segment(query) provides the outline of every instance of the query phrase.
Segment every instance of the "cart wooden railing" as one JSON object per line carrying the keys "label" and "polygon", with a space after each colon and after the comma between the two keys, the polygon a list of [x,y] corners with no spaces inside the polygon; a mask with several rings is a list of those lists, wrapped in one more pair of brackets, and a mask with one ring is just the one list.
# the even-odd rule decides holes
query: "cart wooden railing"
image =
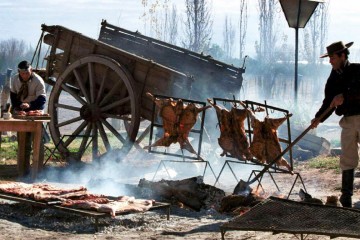
{"label": "cart wooden railing", "polygon": [[[227,97],[238,94],[242,84],[242,75],[246,69],[232,66],[202,55],[147,37],[118,28],[103,21],[99,40],[92,39],[77,32],[64,27],[56,25],[52,26],[42,25],[42,41],[50,47],[49,53],[46,57],[47,63],[46,69],[42,74],[46,83],[52,85],[48,107],[53,120],[49,124],[50,133],[54,143],[62,153],[69,151],[69,146],[74,143],[77,135],[90,136],[82,138],[79,148],[79,152],[84,152],[88,142],[92,139],[92,157],[95,159],[115,149],[121,149],[123,153],[129,150],[139,131],[141,120],[151,120],[152,114],[152,101],[144,95],[148,92],[159,95],[172,96],[176,98],[191,99],[197,101],[203,101],[210,96],[214,95]],[[117,38],[121,38],[124,34],[130,37],[136,46],[130,44],[128,39],[126,45],[118,44]],[[62,135],[69,135],[74,136],[63,140]]]}
{"label": "cart wooden railing", "polygon": [[[76,138],[68,138],[64,143],[61,139],[64,134],[76,136],[80,134],[94,137],[92,148],[93,157],[98,157],[111,150],[124,147],[134,140],[138,132],[141,119],[151,119],[152,102],[145,96],[145,92],[160,92],[175,95],[182,93],[180,97],[187,97],[186,90],[192,83],[187,76],[152,61],[127,52],[91,38],[61,26],[53,26],[41,25],[44,32],[43,42],[51,46],[50,53],[46,58],[47,62],[45,81],[53,86],[49,99],[49,114],[53,117],[53,121],[49,124],[50,133],[54,142],[62,152],[68,151],[68,147]],[[90,139],[85,137],[80,144],[80,152],[84,149]]]}

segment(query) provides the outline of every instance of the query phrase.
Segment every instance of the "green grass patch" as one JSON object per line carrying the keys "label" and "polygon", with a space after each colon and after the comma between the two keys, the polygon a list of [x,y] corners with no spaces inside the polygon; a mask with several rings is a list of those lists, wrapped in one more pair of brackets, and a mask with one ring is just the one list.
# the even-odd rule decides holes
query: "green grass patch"
{"label": "green grass patch", "polygon": [[17,159],[17,152],[18,146],[17,142],[10,142],[6,140],[7,141],[2,142],[1,146],[0,155],[0,159]]}
{"label": "green grass patch", "polygon": [[[6,160],[16,160],[17,158],[18,142],[12,137],[6,136],[2,136],[2,140],[0,152],[0,165],[2,164],[6,164]],[[53,154],[52,158],[60,159],[64,159],[63,158],[60,153],[56,150],[54,152],[55,146],[51,140],[50,142],[45,144],[44,155],[44,160],[47,160],[52,152],[53,152]],[[69,147],[68,145],[68,150],[73,153],[79,152],[79,148],[81,144],[81,139],[74,139],[74,140]],[[92,153],[91,148],[91,144],[86,150],[83,156],[89,155]]]}
{"label": "green grass patch", "polygon": [[309,160],[308,163],[309,168],[314,168],[326,170],[335,170],[338,174],[340,171],[339,163],[339,159],[338,157],[326,156],[327,157],[322,156],[318,156]]}

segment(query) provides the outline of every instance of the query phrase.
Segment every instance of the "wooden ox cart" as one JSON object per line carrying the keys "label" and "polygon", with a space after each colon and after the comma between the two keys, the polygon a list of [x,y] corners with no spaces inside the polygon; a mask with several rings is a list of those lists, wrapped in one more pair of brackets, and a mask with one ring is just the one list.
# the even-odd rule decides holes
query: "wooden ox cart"
{"label": "wooden ox cart", "polygon": [[[231,96],[239,92],[242,82],[243,69],[224,64],[204,56],[134,33],[109,25],[103,20],[102,25],[100,40],[91,39],[79,33],[58,25],[52,26],[42,25],[42,41],[50,46],[49,54],[45,58],[47,62],[46,70],[43,74],[45,82],[53,86],[49,97],[48,108],[49,113],[52,117],[49,127],[53,141],[61,152],[65,153],[69,152],[69,145],[76,139],[80,137],[79,152],[83,153],[91,141],[93,159],[115,149],[128,149],[129,144],[136,139],[138,133],[141,120],[151,120],[153,112],[153,102],[146,95],[146,91],[154,94],[203,101],[214,93],[218,96]],[[119,44],[115,38],[123,38],[124,33],[132,40],[132,44]],[[166,59],[177,59],[177,66],[173,61],[169,61],[170,65],[166,65]],[[193,70],[189,72],[185,71],[186,66]]]}

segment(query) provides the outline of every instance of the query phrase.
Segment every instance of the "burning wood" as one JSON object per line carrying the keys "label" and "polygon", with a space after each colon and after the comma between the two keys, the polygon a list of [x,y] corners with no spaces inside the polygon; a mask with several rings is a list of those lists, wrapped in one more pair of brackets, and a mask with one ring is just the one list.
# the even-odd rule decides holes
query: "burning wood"
{"label": "burning wood", "polygon": [[225,196],[224,191],[215,187],[202,183],[202,178],[198,177],[191,178],[180,180],[162,180],[158,182],[152,182],[145,179],[141,179],[138,186],[142,188],[146,188],[151,190],[155,198],[165,199],[172,202],[181,203],[178,205],[184,205],[196,211],[199,211],[203,208],[209,208],[219,204],[221,198]]}
{"label": "burning wood", "polygon": [[328,196],[327,196],[325,205],[340,207],[341,205],[339,201],[339,200],[338,196],[332,195]]}
{"label": "burning wood", "polygon": [[145,147],[145,149],[152,147],[159,146],[163,146],[167,147],[174,143],[178,142],[181,149],[185,149],[192,153],[197,154],[188,139],[189,134],[196,122],[200,112],[204,111],[211,106],[197,107],[194,103],[184,104],[182,100],[180,99],[176,101],[171,98],[165,99],[156,98],[152,94],[148,92],[147,95],[154,101],[156,105],[159,109],[159,114],[162,119],[163,123],[164,133],[163,137],[158,140],[154,143],[150,145]]}
{"label": "burning wood", "polygon": [[299,194],[299,196],[301,200],[301,202],[307,203],[318,204],[322,205],[324,204],[321,199],[315,198],[313,197],[302,189],[300,189]]}
{"label": "burning wood", "polygon": [[254,194],[250,194],[246,196],[238,195],[229,195],[222,198],[221,203],[219,210],[220,213],[243,213],[245,212],[260,202],[264,200],[265,199]]}

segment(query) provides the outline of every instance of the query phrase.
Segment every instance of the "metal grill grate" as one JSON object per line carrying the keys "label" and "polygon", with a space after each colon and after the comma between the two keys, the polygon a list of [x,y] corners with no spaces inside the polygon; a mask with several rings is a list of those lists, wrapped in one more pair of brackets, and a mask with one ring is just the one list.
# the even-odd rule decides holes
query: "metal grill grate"
{"label": "metal grill grate", "polygon": [[360,211],[355,209],[343,208],[338,207],[298,202],[289,200],[272,197],[257,205],[246,213],[224,224],[220,227],[223,237],[227,230],[258,231],[269,231],[275,233],[312,234],[323,235],[327,235],[331,237],[355,237],[360,238]]}

